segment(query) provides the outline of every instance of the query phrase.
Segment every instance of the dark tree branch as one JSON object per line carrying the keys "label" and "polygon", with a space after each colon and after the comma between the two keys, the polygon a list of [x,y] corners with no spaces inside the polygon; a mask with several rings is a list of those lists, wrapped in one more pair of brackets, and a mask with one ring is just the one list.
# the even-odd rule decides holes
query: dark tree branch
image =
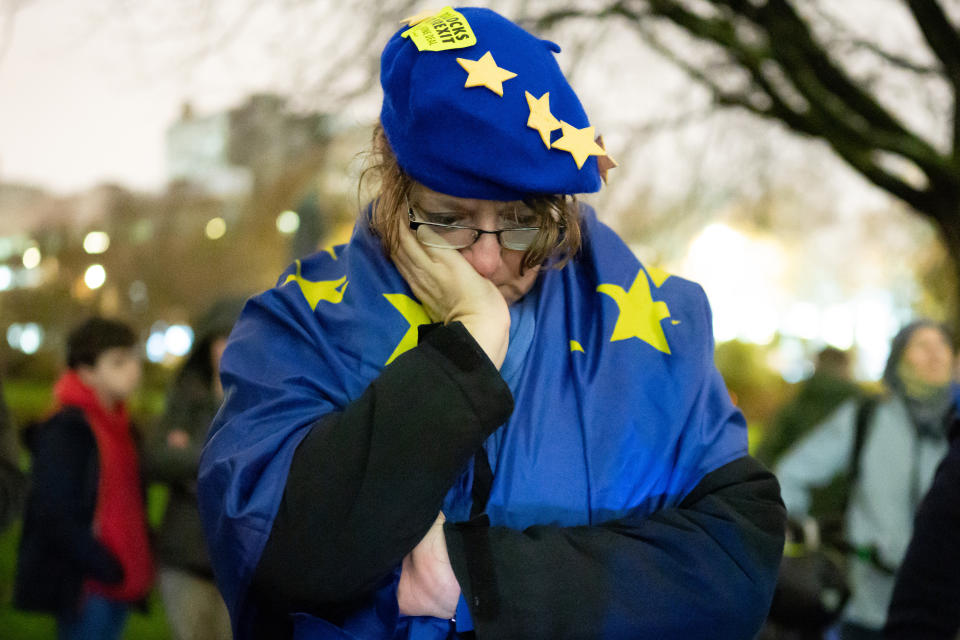
{"label": "dark tree branch", "polygon": [[852,147],[848,147],[838,140],[827,140],[833,149],[846,161],[872,183],[898,198],[919,212],[932,212],[930,191],[919,190],[898,177],[882,168],[871,155],[864,154],[861,150]]}
{"label": "dark tree branch", "polygon": [[[767,46],[748,44],[739,38],[734,24],[725,18],[704,18],[688,10],[675,0],[647,0],[653,14],[666,18],[698,38],[717,44],[741,67],[749,72],[755,84],[769,97],[773,104],[766,115],[780,119],[799,132],[828,139],[832,137],[841,139],[846,148],[859,147],[864,155],[876,148],[902,156],[922,169],[931,181],[958,180],[957,171],[952,161],[939,154],[930,144],[910,131],[835,65],[813,38],[806,23],[797,15],[785,0],[771,0],[760,8],[744,0],[716,0],[736,15],[751,22],[767,36]],[[784,76],[808,103],[809,109],[793,108],[788,96],[774,86],[764,74],[764,64],[775,63]],[[716,82],[708,85],[722,103],[753,107],[753,102],[717,91]],[[703,73],[693,74],[702,83]],[[692,65],[683,65],[689,71]]]}
{"label": "dark tree branch", "polygon": [[673,117],[657,119],[631,127],[630,131],[634,134],[641,137],[660,132],[681,129],[693,123],[701,122],[707,119],[712,115],[716,113],[716,109],[711,106],[708,106],[696,109],[692,109],[686,112]]}
{"label": "dark tree branch", "polygon": [[954,98],[953,126],[951,152],[954,166],[960,165],[960,35],[936,0],[905,0],[929,46],[940,60],[946,72],[945,77],[953,88]]}
{"label": "dark tree branch", "polygon": [[786,0],[772,0],[759,11],[769,34],[773,54],[809,100],[835,119],[839,127],[848,130],[850,134],[862,135],[867,143],[873,143],[885,150],[905,156],[929,173],[953,172],[954,168],[929,144],[911,132],[835,64],[813,38],[806,23],[798,16]]}
{"label": "dark tree branch", "polygon": [[934,54],[939,58],[947,73],[947,78],[955,88],[960,89],[960,35],[951,23],[942,8],[936,0],[906,0],[906,4],[914,17],[920,30]]}
{"label": "dark tree branch", "polygon": [[899,68],[921,75],[930,76],[942,76],[944,72],[943,68],[939,66],[924,65],[920,63],[910,60],[905,57],[887,51],[875,43],[861,39],[854,38],[843,44],[848,44],[854,47],[868,51],[888,63]]}
{"label": "dark tree branch", "polygon": [[926,65],[890,51],[882,47],[877,43],[857,37],[837,19],[815,4],[814,8],[819,19],[825,22],[842,35],[834,38],[824,44],[824,50],[831,50],[839,47],[847,50],[856,49],[867,51],[889,64],[900,69],[923,76],[941,76],[944,72],[942,64]]}
{"label": "dark tree branch", "polygon": [[[865,48],[890,63],[915,72],[943,76],[953,88],[953,151],[945,155],[903,122],[869,91],[869,84],[850,75],[836,59],[836,50],[818,41],[810,25],[791,5],[804,0],[712,0],[713,12],[700,14],[686,0],[621,0],[591,14],[570,10],[554,13],[546,22],[550,24],[573,17],[617,16],[632,23],[646,43],[710,91],[716,104],[740,107],[753,114],[782,122],[795,132],[826,141],[837,154],[867,180],[913,208],[919,214],[930,219],[941,231],[955,268],[960,275],[960,35],[936,0],[904,0],[943,69],[927,68],[858,39],[851,45]],[[699,41],[711,44],[724,53],[729,66],[747,73],[750,80],[735,90],[720,81],[708,62],[681,55],[679,49],[664,44],[649,27],[653,20],[666,20]],[[919,188],[883,165],[883,152],[913,164],[925,174],[925,187]]]}

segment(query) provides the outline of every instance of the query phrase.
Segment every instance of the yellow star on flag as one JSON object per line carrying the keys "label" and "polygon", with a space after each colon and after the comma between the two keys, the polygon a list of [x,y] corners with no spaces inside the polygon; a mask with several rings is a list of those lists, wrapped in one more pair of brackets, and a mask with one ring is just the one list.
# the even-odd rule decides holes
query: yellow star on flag
{"label": "yellow star on flag", "polygon": [[671,274],[663,269],[658,267],[648,267],[646,269],[648,275],[653,282],[654,286],[658,288],[662,286],[665,281],[671,277]]}
{"label": "yellow star on flag", "polygon": [[502,83],[518,75],[503,68],[498,67],[490,51],[487,51],[481,58],[475,61],[463,58],[456,59],[462,68],[469,74],[464,87],[484,86],[502,97],[503,93]]}
{"label": "yellow star on flag", "polygon": [[424,10],[405,18],[400,21],[401,24],[406,24],[411,27],[435,15],[441,11],[433,8],[433,10]]}
{"label": "yellow star on flag", "polygon": [[525,90],[525,95],[530,112],[527,123],[527,126],[538,131],[543,142],[548,149],[551,147],[550,140],[550,133],[554,130],[560,127],[560,121],[556,119],[550,111],[549,102],[549,92],[545,93],[538,99]]}
{"label": "yellow star on flag", "polygon": [[670,317],[670,310],[664,301],[653,301],[647,276],[641,268],[628,292],[616,284],[602,284],[597,287],[597,291],[612,297],[619,307],[620,313],[610,340],[612,342],[636,337],[663,353],[670,354],[671,352],[661,325],[662,320]]}
{"label": "yellow star on flag", "polygon": [[341,303],[348,283],[345,276],[337,280],[327,281],[311,281],[301,277],[301,264],[299,259],[296,263],[296,274],[289,275],[282,284],[286,285],[291,282],[296,282],[300,288],[311,309],[315,310],[320,301],[327,301],[334,304]]}
{"label": "yellow star on flag", "polygon": [[569,343],[571,352],[575,352],[578,351],[582,353],[585,353],[584,349],[578,341],[574,340],[570,340]]}
{"label": "yellow star on flag", "polygon": [[409,324],[409,328],[387,360],[385,365],[389,364],[396,358],[403,353],[416,346],[418,341],[418,327],[423,324],[429,324],[431,320],[423,306],[405,294],[383,294],[386,299],[393,305]]}
{"label": "yellow star on flag", "polygon": [[553,143],[552,148],[567,151],[573,156],[579,170],[589,156],[605,156],[607,152],[594,141],[594,126],[588,126],[580,130],[565,122],[561,121],[562,137]]}

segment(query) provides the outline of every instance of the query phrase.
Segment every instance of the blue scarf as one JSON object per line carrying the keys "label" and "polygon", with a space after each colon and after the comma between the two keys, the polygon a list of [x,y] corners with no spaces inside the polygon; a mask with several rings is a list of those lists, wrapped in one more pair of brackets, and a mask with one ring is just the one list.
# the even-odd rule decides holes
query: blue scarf
{"label": "blue scarf", "polygon": [[[514,414],[484,445],[495,476],[486,511],[492,525],[523,529],[532,525],[594,525],[628,515],[639,517],[677,505],[707,473],[746,454],[746,427],[714,365],[711,315],[700,286],[640,263],[625,244],[584,205],[582,209],[583,249],[564,269],[543,270],[534,288],[511,308],[510,347],[501,372],[515,398]],[[388,363],[416,344],[417,326],[430,321],[365,224],[358,224],[348,244],[295,263],[281,277],[277,286],[247,303],[231,336],[220,368],[227,398],[211,429],[200,467],[200,503],[217,579],[238,629],[250,613],[244,597],[280,502],[294,450],[320,415],[342,409],[358,397]],[[396,618],[395,582],[375,594],[374,603],[338,629],[316,617],[297,616],[297,638],[447,638],[451,623],[431,618]],[[470,512],[471,464],[445,497],[444,512],[451,521],[464,520]]]}

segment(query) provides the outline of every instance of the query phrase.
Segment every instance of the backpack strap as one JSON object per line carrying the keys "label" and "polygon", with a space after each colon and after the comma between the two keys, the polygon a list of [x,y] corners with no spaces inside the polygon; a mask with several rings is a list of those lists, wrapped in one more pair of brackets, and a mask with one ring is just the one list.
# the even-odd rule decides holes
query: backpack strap
{"label": "backpack strap", "polygon": [[850,497],[859,478],[862,464],[862,452],[868,430],[877,406],[880,400],[879,396],[869,394],[860,400],[857,411],[853,444],[848,463],[847,478],[847,488],[843,501],[843,513],[846,513]]}
{"label": "backpack strap", "polygon": [[[868,395],[861,400],[857,410],[853,445],[848,465],[847,480],[847,486],[843,501],[843,514],[846,514],[850,499],[860,475],[863,449],[873,416],[881,398],[876,395]],[[844,551],[857,555],[860,559],[868,562],[881,571],[889,575],[894,575],[896,569],[887,565],[880,559],[876,546],[864,547],[856,547],[845,541],[842,545]]]}

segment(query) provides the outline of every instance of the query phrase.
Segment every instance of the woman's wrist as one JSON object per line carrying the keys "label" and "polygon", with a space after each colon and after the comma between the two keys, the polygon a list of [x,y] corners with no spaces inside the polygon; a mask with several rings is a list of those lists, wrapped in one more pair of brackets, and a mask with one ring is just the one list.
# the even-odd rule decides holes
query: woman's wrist
{"label": "woman's wrist", "polygon": [[461,322],[498,370],[502,365],[506,355],[509,339],[510,318],[508,312],[503,319],[499,319],[476,315],[468,315],[451,319]]}

